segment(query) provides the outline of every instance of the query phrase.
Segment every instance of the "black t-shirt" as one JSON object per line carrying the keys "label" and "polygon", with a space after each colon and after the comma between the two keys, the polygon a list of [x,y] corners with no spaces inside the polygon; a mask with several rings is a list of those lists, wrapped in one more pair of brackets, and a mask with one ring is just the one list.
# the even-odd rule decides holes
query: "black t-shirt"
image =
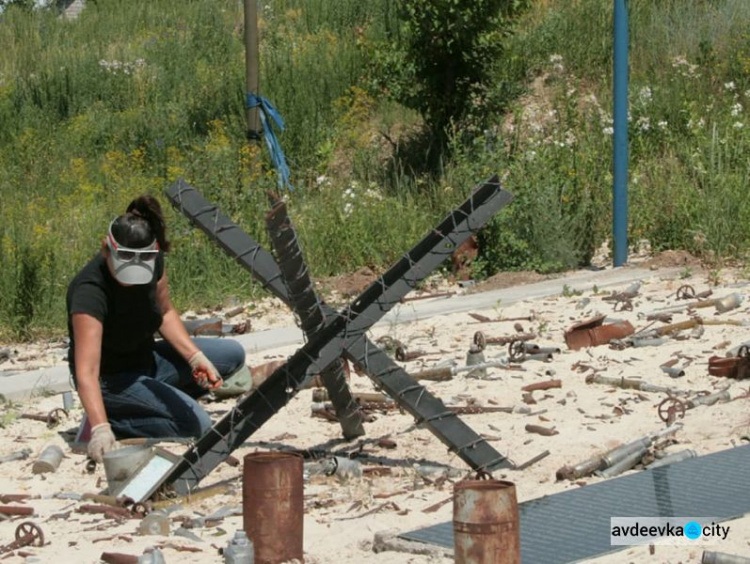
{"label": "black t-shirt", "polygon": [[99,254],[86,264],[70,283],[66,298],[70,344],[68,358],[71,371],[75,376],[75,338],[72,326],[72,313],[84,313],[90,315],[103,323],[103,329],[100,374],[105,375],[129,370],[150,368],[153,364],[154,334],[162,324],[162,313],[156,301],[156,286],[164,271],[163,253],[159,253],[156,263],[154,280],[149,284],[122,286],[111,274],[105,257]]}

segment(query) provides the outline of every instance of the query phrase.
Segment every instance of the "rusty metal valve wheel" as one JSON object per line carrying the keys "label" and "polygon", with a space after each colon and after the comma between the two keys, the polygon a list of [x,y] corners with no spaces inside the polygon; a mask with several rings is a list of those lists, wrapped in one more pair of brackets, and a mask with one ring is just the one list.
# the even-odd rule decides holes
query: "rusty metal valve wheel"
{"label": "rusty metal valve wheel", "polygon": [[524,341],[513,341],[508,345],[509,360],[512,362],[519,362],[523,361],[526,356],[526,345]]}
{"label": "rusty metal valve wheel", "polygon": [[68,413],[65,409],[61,408],[55,408],[48,412],[46,421],[48,428],[52,428],[58,425],[63,419],[68,417]]}
{"label": "rusty metal valve wheel", "polygon": [[15,538],[17,542],[22,540],[31,534],[32,540],[25,545],[28,546],[35,546],[40,547],[44,545],[44,534],[39,526],[32,522],[28,521],[20,524],[16,529],[15,534]]}
{"label": "rusty metal valve wheel", "polygon": [[478,331],[473,335],[473,340],[474,344],[478,346],[481,352],[486,348],[486,338],[483,332]]}
{"label": "rusty metal valve wheel", "polygon": [[668,397],[661,402],[658,407],[657,410],[659,417],[663,422],[668,423],[672,422],[678,418],[684,418],[686,411],[686,406],[684,402],[674,397]]}
{"label": "rusty metal valve wheel", "polygon": [[694,299],[696,295],[695,291],[693,287],[689,285],[684,285],[677,289],[676,296],[676,300],[681,300]]}

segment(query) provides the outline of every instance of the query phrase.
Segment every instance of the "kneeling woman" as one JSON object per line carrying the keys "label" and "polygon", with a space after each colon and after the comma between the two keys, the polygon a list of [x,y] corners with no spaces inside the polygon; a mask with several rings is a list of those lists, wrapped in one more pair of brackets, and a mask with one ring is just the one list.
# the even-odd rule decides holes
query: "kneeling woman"
{"label": "kneeling woman", "polygon": [[[222,385],[224,379],[246,370],[244,348],[236,341],[211,338],[191,338],[171,303],[163,256],[169,249],[161,207],[155,197],[141,196],[130,203],[126,212],[111,222],[100,252],[72,279],[67,292],[68,326],[70,340],[69,363],[76,387],[91,426],[88,455],[100,463],[104,453],[115,447],[116,438],[200,437],[211,425],[210,417],[195,399]],[[158,330],[163,340],[155,340],[154,335]]]}

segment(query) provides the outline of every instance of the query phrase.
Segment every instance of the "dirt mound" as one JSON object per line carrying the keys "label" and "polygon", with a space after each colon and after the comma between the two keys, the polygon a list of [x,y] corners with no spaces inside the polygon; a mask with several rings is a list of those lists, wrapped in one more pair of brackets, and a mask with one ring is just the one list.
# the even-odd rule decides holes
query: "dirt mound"
{"label": "dirt mound", "polygon": [[330,299],[338,297],[345,298],[352,298],[357,296],[377,278],[378,274],[369,267],[364,267],[352,273],[345,274],[324,278],[317,283],[318,289],[322,295]]}
{"label": "dirt mound", "polygon": [[687,251],[683,250],[667,250],[655,255],[644,262],[643,266],[650,268],[667,268],[682,267],[701,268],[702,266],[700,259],[694,256]]}

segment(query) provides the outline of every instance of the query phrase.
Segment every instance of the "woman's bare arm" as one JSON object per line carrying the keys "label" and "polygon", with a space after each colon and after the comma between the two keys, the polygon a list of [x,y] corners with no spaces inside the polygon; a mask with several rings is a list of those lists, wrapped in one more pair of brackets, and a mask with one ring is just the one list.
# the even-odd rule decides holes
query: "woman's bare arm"
{"label": "woman's bare arm", "polygon": [[101,350],[103,330],[103,324],[91,315],[83,313],[73,313],[72,322],[75,345],[75,368],[78,393],[92,428],[108,421],[102,397],[99,379],[100,373]]}

